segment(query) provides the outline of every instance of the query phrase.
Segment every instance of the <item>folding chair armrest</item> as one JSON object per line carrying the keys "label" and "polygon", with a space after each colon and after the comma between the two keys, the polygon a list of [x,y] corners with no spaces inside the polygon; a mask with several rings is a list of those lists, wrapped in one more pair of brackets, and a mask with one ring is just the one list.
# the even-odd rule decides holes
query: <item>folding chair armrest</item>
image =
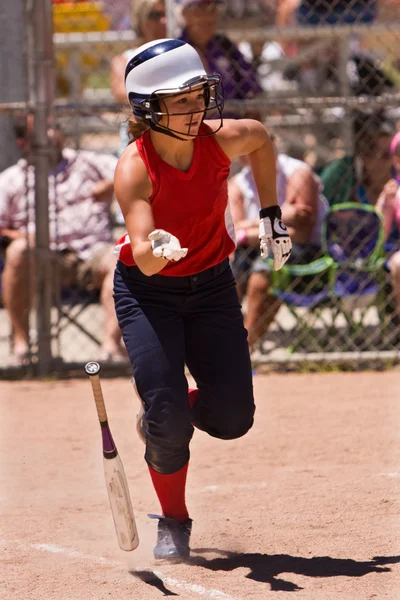
{"label": "folding chair armrest", "polygon": [[285,288],[295,277],[314,276],[331,270],[334,264],[334,262],[332,258],[328,256],[324,256],[306,264],[286,264],[278,271],[274,271],[272,268],[272,259],[267,259],[271,267],[271,274],[272,286],[275,288]]}
{"label": "folding chair armrest", "polygon": [[357,262],[353,262],[347,261],[349,262],[338,263],[334,261],[333,266],[336,270],[341,268],[347,270],[348,269],[362,273],[380,271],[384,266],[386,261],[386,257],[379,257],[374,260],[367,263],[359,264]]}
{"label": "folding chair armrest", "polygon": [[310,263],[306,264],[298,264],[286,265],[282,268],[287,269],[288,273],[289,273],[293,276],[297,276],[316,275],[325,271],[331,268],[334,262],[332,258],[328,256],[324,256],[320,258],[315,260]]}

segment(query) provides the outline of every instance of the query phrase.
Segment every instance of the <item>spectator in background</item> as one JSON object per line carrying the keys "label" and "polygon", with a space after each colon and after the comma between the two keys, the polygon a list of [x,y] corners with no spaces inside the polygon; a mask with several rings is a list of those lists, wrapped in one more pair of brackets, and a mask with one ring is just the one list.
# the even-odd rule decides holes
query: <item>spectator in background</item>
{"label": "spectator in background", "polygon": [[[259,257],[258,224],[259,201],[250,168],[246,166],[228,182],[230,207],[237,239],[237,247],[232,267],[238,286],[239,297],[243,296],[247,276],[247,297],[248,303],[245,318],[245,326],[248,331],[248,340],[251,348],[265,334],[279,309],[280,303],[276,297],[268,294],[271,270],[269,262]],[[277,153],[277,189],[278,201],[282,211],[282,218],[287,226],[293,244],[292,253],[287,263],[307,264],[321,255],[321,232],[322,222],[328,209],[328,204],[322,192],[321,182],[306,163],[282,153]]]}
{"label": "spectator in background", "polygon": [[[132,27],[138,39],[138,45],[166,37],[166,10],[164,0],[132,0]],[[126,64],[133,55],[135,49],[129,49],[112,59],[110,69],[111,90],[116,101],[122,104],[127,104],[128,100],[126,96],[124,81]],[[128,144],[128,117],[125,122],[121,125],[120,134],[121,139],[119,156]]]}
{"label": "spectator in background", "polygon": [[[339,47],[336,40],[318,37],[306,39],[293,39],[282,42],[282,46],[285,56],[294,58],[293,63],[285,71],[285,77],[298,83],[300,90],[309,93],[340,93],[340,82],[338,74],[340,66]],[[302,26],[337,26],[364,23],[374,23],[377,15],[377,0],[298,0],[278,0],[276,23],[279,27]],[[378,95],[394,87],[394,82],[382,71],[373,54],[360,51],[358,36],[352,34],[347,69],[350,86],[354,95]]]}
{"label": "spectator in background", "polygon": [[332,161],[323,169],[320,175],[324,186],[324,193],[330,205],[345,202],[361,202],[367,204],[375,205],[384,185],[391,177],[392,164],[390,150],[390,145],[394,130],[394,125],[381,113],[369,114],[359,113],[354,119],[354,153]]}
{"label": "spectator in background", "polygon": [[[221,76],[224,89],[225,101],[234,100],[241,100],[255,96],[263,91],[257,79],[256,69],[244,57],[237,46],[227,36],[217,33],[218,15],[218,6],[224,4],[223,0],[181,0],[183,28],[180,39],[192,45],[200,55],[205,69],[209,73],[218,72]],[[223,116],[233,118],[239,115],[225,111]]]}
{"label": "spectator in background", "polygon": [[390,145],[390,149],[392,172],[392,176],[385,185],[376,203],[376,208],[382,213],[385,238],[387,241],[391,236],[393,230],[400,231],[400,131],[393,136]]}
{"label": "spectator in background", "polygon": [[390,148],[390,152],[392,159],[392,177],[385,185],[377,201],[376,206],[377,210],[382,214],[383,222],[385,244],[389,257],[387,263],[387,267],[390,273],[396,308],[393,317],[395,325],[400,325],[400,133],[396,133],[391,141]]}
{"label": "spectator in background", "polygon": [[341,25],[357,23],[371,23],[376,19],[377,13],[377,0],[294,0],[281,0],[280,5],[294,4],[295,7],[298,25]]}
{"label": "spectator in background", "polygon": [[131,26],[130,18],[131,6],[132,0],[114,0],[111,2],[105,2],[103,5],[103,9],[106,13],[110,15],[111,19],[111,26],[112,30],[116,31],[120,31],[129,30]]}
{"label": "spectator in background", "polygon": [[[113,178],[117,160],[114,156],[64,148],[62,132],[56,127],[50,127],[48,134],[52,142],[52,168],[49,174],[49,211],[52,260],[61,284],[70,287],[90,287],[101,290],[101,302],[105,312],[105,330],[100,359],[105,360],[118,360],[124,358],[119,327],[116,319],[113,298],[113,274],[116,261],[112,251],[113,243],[111,224],[111,205],[113,198]],[[35,239],[34,195],[35,175],[31,162],[32,158],[31,149],[33,126],[33,119],[18,116],[15,127],[16,137],[24,158],[0,174],[0,235],[9,241],[6,251],[5,266],[2,276],[3,302],[11,320],[13,339],[13,355],[10,363],[15,366],[26,364],[29,359],[28,328],[28,315],[31,307],[33,266],[29,262],[28,248],[33,246]]]}

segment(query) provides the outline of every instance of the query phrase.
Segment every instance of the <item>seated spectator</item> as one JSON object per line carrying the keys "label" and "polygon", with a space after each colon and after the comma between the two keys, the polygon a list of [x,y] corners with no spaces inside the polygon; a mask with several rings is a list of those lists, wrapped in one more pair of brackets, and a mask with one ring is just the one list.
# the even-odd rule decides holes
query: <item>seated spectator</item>
{"label": "seated spectator", "polygon": [[[293,63],[285,71],[286,78],[297,82],[301,91],[316,93],[339,94],[341,84],[339,76],[340,64],[340,50],[336,41],[330,38],[326,39],[318,36],[316,39],[288,40],[282,43],[285,55],[294,59]],[[278,27],[297,26],[335,26],[374,22],[377,14],[377,0],[303,0],[280,0],[277,9],[276,23]],[[352,34],[347,69],[350,87],[354,95],[380,95],[394,87],[394,82],[384,73],[373,54],[360,51],[357,34]]]}
{"label": "seated spectator", "polygon": [[[132,0],[132,25],[135,33],[140,43],[144,43],[167,37],[166,32],[166,12],[164,0]],[[112,59],[110,69],[111,90],[116,101],[122,104],[127,104],[128,100],[126,96],[124,78],[126,65],[134,53],[134,49],[129,49]],[[118,153],[120,156],[128,143],[128,119],[121,125],[120,134],[121,139],[120,148]]]}
{"label": "seated spectator", "polygon": [[400,133],[397,133],[391,141],[390,150],[392,158],[393,176],[385,185],[376,203],[376,207],[382,215],[383,220],[384,236],[386,248],[389,256],[387,264],[391,277],[391,281],[393,288],[396,310],[394,316],[394,320],[396,324],[400,324]]}
{"label": "seated spectator", "polygon": [[[202,59],[205,69],[209,73],[217,72],[221,75],[224,92],[225,101],[245,99],[259,94],[262,90],[257,78],[256,69],[244,57],[237,46],[227,36],[217,33],[218,15],[218,5],[223,4],[223,0],[181,0],[182,11],[183,29],[180,39],[194,46]],[[224,116],[233,118],[239,116],[231,112],[224,111]]]}
{"label": "seated spectator", "polygon": [[[258,222],[259,201],[250,168],[246,166],[229,181],[229,198],[238,244],[232,266],[238,285],[240,298],[242,296],[246,275],[250,274],[247,284],[247,311],[245,317],[245,325],[248,331],[248,340],[251,348],[265,334],[279,309],[280,303],[276,297],[268,294],[270,286],[270,268],[268,262],[259,257]],[[288,263],[306,264],[321,256],[321,232],[322,222],[328,209],[327,201],[323,195],[321,182],[306,163],[279,152],[277,156],[277,184],[278,202],[282,209],[282,218],[288,228],[293,244],[293,248]]]}
{"label": "seated spectator", "polygon": [[346,202],[361,202],[367,204],[375,205],[379,195],[384,185],[391,177],[391,163],[390,144],[394,131],[394,125],[381,114],[368,115],[361,113],[355,117],[354,128],[354,153],[332,161],[322,170],[320,175],[324,186],[324,193],[330,205]]}
{"label": "seated spectator", "polygon": [[[371,23],[376,19],[377,13],[377,0],[297,0],[296,7],[297,21],[299,25],[308,25],[312,26],[319,25],[342,25],[360,23]],[[289,2],[287,0],[281,0],[281,4]]]}
{"label": "seated spectator", "polygon": [[[114,156],[64,148],[62,132],[55,127],[49,129],[48,134],[52,142],[51,170],[49,174],[49,209],[52,264],[55,268],[53,282],[59,277],[60,284],[69,287],[84,287],[89,284],[95,289],[101,289],[101,302],[105,312],[105,330],[101,355],[101,360],[118,360],[124,356],[121,346],[121,336],[115,313],[113,299],[113,275],[115,263],[111,225],[111,205],[113,198],[113,176],[117,160]],[[30,262],[28,250],[35,242],[34,194],[35,180],[31,152],[33,125],[32,118],[21,117],[16,120],[15,130],[17,142],[21,149],[23,158],[0,174],[0,235],[9,241],[6,251],[5,266],[2,276],[3,303],[11,321],[13,340],[13,355],[10,362],[15,366],[26,364],[29,360],[28,327],[29,311],[32,307],[33,287],[33,266]]]}

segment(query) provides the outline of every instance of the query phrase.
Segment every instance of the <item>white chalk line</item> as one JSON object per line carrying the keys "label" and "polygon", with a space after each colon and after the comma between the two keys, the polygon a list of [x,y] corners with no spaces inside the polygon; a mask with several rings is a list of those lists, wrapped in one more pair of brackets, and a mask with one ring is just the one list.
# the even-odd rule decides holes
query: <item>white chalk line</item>
{"label": "white chalk line", "polygon": [[[252,482],[254,483],[240,484],[218,485],[209,485],[201,488],[195,491],[195,493],[220,492],[232,492],[232,490],[246,489],[250,490],[265,489],[269,486],[267,482]],[[400,472],[383,472],[374,474],[373,476],[384,476],[390,478],[400,478]]]}
{"label": "white chalk line", "polygon": [[[111,566],[126,571],[127,567],[119,562],[110,560],[104,557],[90,555],[55,544],[49,543],[32,544],[26,543],[21,540],[10,540],[0,539],[0,545],[13,545],[26,550],[33,549],[38,551],[56,554],[60,554],[69,558],[83,560],[87,560],[94,563]],[[147,567],[143,569],[129,569],[134,572],[141,572],[145,570],[153,573],[162,580],[164,584],[196,594],[200,596],[214,600],[239,600],[219,590],[206,588],[197,584],[192,584],[182,580],[165,576],[161,570]]]}
{"label": "white chalk line", "polygon": [[231,485],[210,485],[200,489],[199,492],[205,492],[226,491],[231,491],[234,489],[263,489],[267,488],[267,482],[260,482],[258,483],[241,484]]}

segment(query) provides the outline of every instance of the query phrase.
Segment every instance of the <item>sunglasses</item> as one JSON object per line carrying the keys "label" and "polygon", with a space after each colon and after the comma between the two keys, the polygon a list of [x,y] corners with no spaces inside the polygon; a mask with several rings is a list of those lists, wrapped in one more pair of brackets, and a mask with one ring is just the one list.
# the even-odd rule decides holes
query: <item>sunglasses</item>
{"label": "sunglasses", "polygon": [[382,151],[384,152],[376,153],[376,158],[382,160],[386,160],[391,159],[391,155],[390,151]]}
{"label": "sunglasses", "polygon": [[369,158],[373,158],[379,160],[387,160],[391,159],[392,155],[391,155],[390,151],[383,151],[381,152],[369,153],[365,155],[369,157]]}
{"label": "sunglasses", "polygon": [[147,15],[148,20],[155,21],[159,21],[166,17],[166,12],[164,11],[152,11]]}

